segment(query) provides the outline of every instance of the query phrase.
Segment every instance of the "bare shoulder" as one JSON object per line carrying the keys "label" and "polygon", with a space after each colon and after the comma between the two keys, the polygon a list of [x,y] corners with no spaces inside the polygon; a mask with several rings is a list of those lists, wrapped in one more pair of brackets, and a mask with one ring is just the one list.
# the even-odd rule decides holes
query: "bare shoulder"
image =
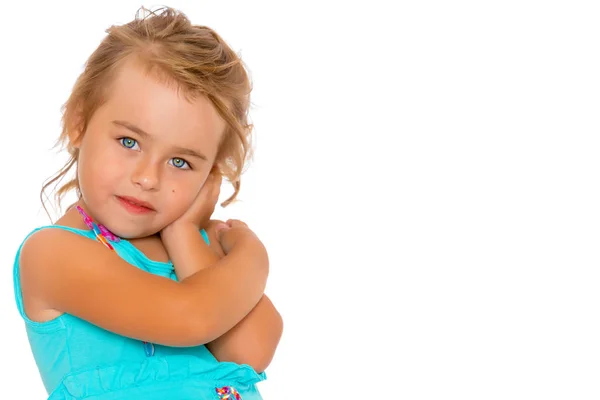
{"label": "bare shoulder", "polygon": [[[80,250],[80,245],[86,242],[92,242],[90,239],[63,229],[55,228],[46,228],[33,233],[24,243],[21,251],[19,260],[21,273],[24,277],[35,276],[39,274],[48,274],[53,271],[45,266],[54,264],[55,260],[62,258],[66,255],[76,257]],[[35,275],[30,273],[35,272]]]}
{"label": "bare shoulder", "polygon": [[63,313],[49,307],[43,300],[39,287],[44,280],[44,272],[50,272],[42,268],[45,263],[39,261],[43,256],[51,255],[52,251],[52,247],[56,236],[55,233],[59,229],[47,228],[38,231],[32,234],[24,243],[20,253],[19,264],[19,270],[20,284],[23,301],[24,310],[27,317],[33,321],[42,322],[48,321],[61,315]]}
{"label": "bare shoulder", "polygon": [[[39,304],[42,296],[41,295],[40,289],[47,275],[51,275],[53,271],[51,267],[60,256],[62,254],[76,248],[75,234],[56,228],[46,228],[38,231],[29,236],[21,248],[19,262],[19,272],[24,300],[34,300]],[[73,240],[73,246],[69,246],[70,240]]]}

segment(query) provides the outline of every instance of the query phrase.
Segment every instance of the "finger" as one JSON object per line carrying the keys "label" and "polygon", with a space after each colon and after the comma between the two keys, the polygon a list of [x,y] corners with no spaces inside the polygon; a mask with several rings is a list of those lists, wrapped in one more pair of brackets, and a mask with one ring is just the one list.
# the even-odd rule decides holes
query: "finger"
{"label": "finger", "polygon": [[215,194],[218,196],[220,193],[220,189],[222,181],[222,175],[217,175],[210,173],[207,177],[202,187],[201,187],[199,195],[205,198],[214,198]]}
{"label": "finger", "polygon": [[227,236],[227,232],[231,231],[232,228],[229,225],[225,224],[218,224],[215,228],[215,235],[225,253],[228,253],[227,246],[228,248]]}
{"label": "finger", "polygon": [[227,220],[227,225],[228,225],[233,228],[234,227],[240,226],[243,227],[248,227],[248,225],[242,221],[235,219],[231,219]]}
{"label": "finger", "polygon": [[220,175],[217,177],[215,177],[213,182],[211,182],[210,197],[211,202],[215,203],[218,201],[220,194],[222,178]]}
{"label": "finger", "polygon": [[219,172],[216,176],[215,184],[220,188],[221,184],[222,186],[223,177]]}
{"label": "finger", "polygon": [[219,236],[219,239],[222,232],[227,230],[230,229],[230,226],[224,223],[218,223],[215,228],[215,232],[218,238]]}
{"label": "finger", "polygon": [[206,179],[204,186],[208,187],[208,186],[212,187],[216,186],[220,186],[222,182],[222,175],[217,171],[211,170]]}
{"label": "finger", "polygon": [[221,174],[216,174],[218,175],[215,175],[213,179],[214,179],[212,183],[213,187],[213,188],[217,194],[217,196],[220,192],[221,187],[223,178]]}

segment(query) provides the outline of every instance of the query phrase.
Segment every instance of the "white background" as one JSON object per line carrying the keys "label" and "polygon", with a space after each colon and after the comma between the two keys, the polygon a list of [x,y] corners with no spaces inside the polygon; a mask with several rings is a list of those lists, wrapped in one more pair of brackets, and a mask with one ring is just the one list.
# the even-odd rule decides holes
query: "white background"
{"label": "white background", "polygon": [[[256,157],[242,181],[241,203],[217,212],[217,217],[245,219],[258,233],[271,253],[271,273],[267,291],[285,319],[285,332],[261,390],[265,399],[370,398],[415,399],[597,399],[600,395],[599,253],[600,225],[599,155],[600,87],[600,14],[592,1],[552,1],[270,2],[171,1],[168,5],[182,9],[194,22],[215,28],[246,61],[255,86],[252,115],[256,128]],[[50,150],[59,132],[60,109],[84,63],[111,24],[129,22],[142,2],[121,0],[112,2],[13,2],[3,6],[0,28],[1,202],[2,237],[0,287],[0,398],[41,399],[45,396],[14,301],[12,281],[13,256],[26,233],[47,221],[37,197],[42,183],[65,159]]]}

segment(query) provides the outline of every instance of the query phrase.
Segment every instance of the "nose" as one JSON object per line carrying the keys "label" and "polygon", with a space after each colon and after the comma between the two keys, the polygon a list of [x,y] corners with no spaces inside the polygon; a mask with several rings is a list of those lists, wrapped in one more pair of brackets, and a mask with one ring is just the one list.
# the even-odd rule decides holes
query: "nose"
{"label": "nose", "polygon": [[160,173],[158,165],[157,165],[147,158],[143,157],[138,162],[135,167],[131,176],[132,183],[139,187],[143,190],[148,191],[156,190],[159,188],[160,178]]}

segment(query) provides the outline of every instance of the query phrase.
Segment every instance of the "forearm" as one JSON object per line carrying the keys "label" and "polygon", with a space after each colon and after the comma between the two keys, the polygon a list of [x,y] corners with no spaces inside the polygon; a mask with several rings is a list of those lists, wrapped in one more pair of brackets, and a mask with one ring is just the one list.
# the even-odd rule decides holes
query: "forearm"
{"label": "forearm", "polygon": [[185,226],[162,235],[163,242],[168,250],[169,256],[174,265],[175,270],[178,280],[182,281],[203,269],[211,266],[217,263],[221,257],[205,242],[198,229],[193,226]]}
{"label": "forearm", "polygon": [[267,296],[263,295],[261,299],[248,315],[230,330],[215,340],[206,345],[217,360],[234,362],[240,364],[247,364],[251,366],[259,373],[265,370],[271,362],[281,337],[283,329],[283,322],[281,316]]}

